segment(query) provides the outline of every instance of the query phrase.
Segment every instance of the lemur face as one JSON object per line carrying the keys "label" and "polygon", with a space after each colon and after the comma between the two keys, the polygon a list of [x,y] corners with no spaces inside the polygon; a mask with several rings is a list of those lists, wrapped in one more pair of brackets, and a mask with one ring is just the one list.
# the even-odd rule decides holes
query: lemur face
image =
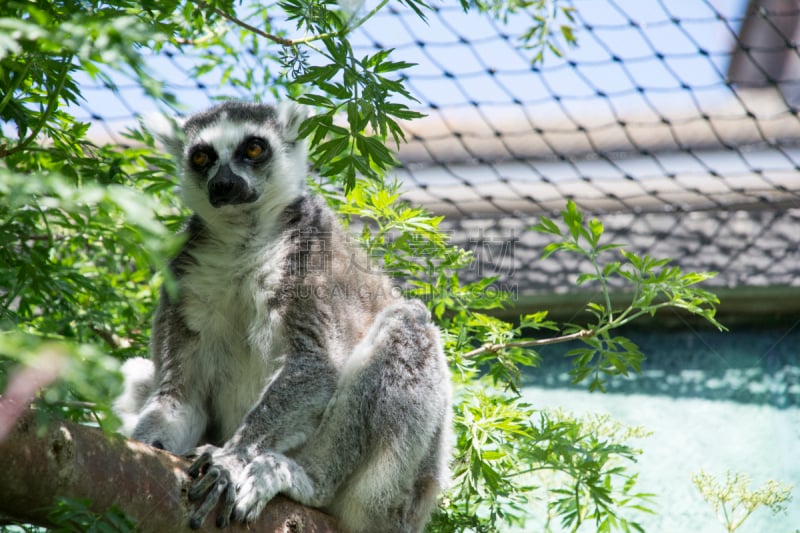
{"label": "lemur face", "polygon": [[182,189],[186,204],[204,218],[216,218],[219,214],[266,209],[272,211],[289,203],[301,193],[306,177],[306,144],[297,139],[297,132],[305,116],[303,109],[291,103],[276,106],[230,101],[189,117],[182,125],[174,124],[172,133],[156,132],[176,156],[181,173]]}
{"label": "lemur face", "polygon": [[[272,151],[268,140],[260,136],[252,135],[242,140],[236,147],[226,146],[215,146],[201,141],[193,145],[188,152],[186,166],[192,173],[192,177],[206,184],[209,202],[214,207],[254,202],[258,199],[259,193],[254,185],[260,177],[268,179],[267,169]],[[231,156],[220,160],[220,152]]]}

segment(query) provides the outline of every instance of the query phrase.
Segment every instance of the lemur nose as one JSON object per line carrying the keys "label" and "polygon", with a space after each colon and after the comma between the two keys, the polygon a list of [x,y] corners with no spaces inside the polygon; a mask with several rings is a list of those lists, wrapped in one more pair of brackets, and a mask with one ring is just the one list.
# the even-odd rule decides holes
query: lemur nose
{"label": "lemur nose", "polygon": [[224,181],[215,179],[209,182],[209,199],[212,205],[217,206],[229,203],[236,195],[236,183],[233,181]]}
{"label": "lemur nose", "polygon": [[229,165],[223,165],[218,172],[208,183],[208,189],[209,201],[213,207],[220,207],[226,205],[232,205],[252,201],[250,198],[250,191],[245,180],[230,169]]}

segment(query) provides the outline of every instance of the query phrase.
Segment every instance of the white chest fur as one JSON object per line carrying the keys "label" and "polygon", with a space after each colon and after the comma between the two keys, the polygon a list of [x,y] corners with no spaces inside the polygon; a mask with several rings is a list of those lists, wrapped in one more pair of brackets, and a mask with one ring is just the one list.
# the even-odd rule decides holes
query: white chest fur
{"label": "white chest fur", "polygon": [[181,290],[186,324],[197,336],[197,347],[184,363],[184,371],[191,394],[200,395],[199,401],[208,408],[210,420],[219,430],[223,439],[228,439],[246,414],[257,402],[267,382],[282,366],[279,327],[267,304],[270,293],[274,291],[279,279],[284,255],[277,244],[233,248],[222,244],[210,243],[192,252],[196,263],[188,268],[181,280]]}

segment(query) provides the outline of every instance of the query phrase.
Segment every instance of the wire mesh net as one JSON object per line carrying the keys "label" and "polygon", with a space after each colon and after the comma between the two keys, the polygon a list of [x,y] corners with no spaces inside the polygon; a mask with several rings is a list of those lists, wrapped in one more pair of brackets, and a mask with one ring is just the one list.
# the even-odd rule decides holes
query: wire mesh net
{"label": "wire mesh net", "polygon": [[[628,243],[634,251],[672,258],[684,269],[720,271],[711,284],[719,288],[786,288],[778,293],[797,301],[800,284],[800,120],[797,113],[800,102],[800,7],[792,0],[693,0],[684,2],[611,0],[604,2],[574,2],[576,47],[564,49],[564,57],[549,55],[539,67],[531,62],[536,51],[524,48],[518,38],[532,23],[524,14],[512,15],[504,22],[455,7],[438,6],[425,24],[411,11],[398,7],[379,13],[352,36],[356,52],[395,48],[395,58],[416,63],[404,80],[427,117],[406,125],[409,142],[398,150],[402,165],[397,171],[406,199],[448,216],[445,223],[455,242],[475,251],[479,262],[469,275],[497,274],[502,285],[519,295],[570,292],[580,265],[565,257],[537,260],[547,238],[527,230],[541,216],[557,213],[570,197],[588,214],[601,218],[612,241]],[[251,97],[238,88],[219,84],[219,73],[193,74],[194,58],[165,52],[151,59],[156,71],[169,73],[169,89],[191,108],[204,107],[220,96]],[[139,87],[119,83],[114,91],[86,80],[87,104],[75,112],[115,138],[141,109]]]}

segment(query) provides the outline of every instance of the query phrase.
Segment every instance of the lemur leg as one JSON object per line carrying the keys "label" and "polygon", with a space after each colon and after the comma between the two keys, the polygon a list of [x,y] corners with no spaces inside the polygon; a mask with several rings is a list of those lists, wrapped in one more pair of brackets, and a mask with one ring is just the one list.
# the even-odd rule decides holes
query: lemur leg
{"label": "lemur leg", "polygon": [[181,399],[177,390],[156,384],[155,368],[151,360],[140,357],[127,360],[122,367],[122,373],[125,380],[123,393],[114,403],[114,411],[122,422],[121,433],[152,446],[180,455],[192,449],[200,439],[206,425],[206,416],[199,408],[193,407],[191,403]]}
{"label": "lemur leg", "polygon": [[[417,531],[423,526],[439,488],[446,483],[446,466],[450,419],[450,377],[436,328],[431,325],[428,310],[419,301],[403,301],[389,307],[376,317],[374,326],[351,360],[336,396],[316,434],[295,459],[306,468],[315,485],[314,499],[300,503],[326,508],[341,518],[341,524],[346,531],[374,531],[377,523],[385,531]],[[341,453],[342,449],[360,452],[348,462],[325,461],[330,457]]]}
{"label": "lemur leg", "polygon": [[438,488],[444,483],[447,442],[449,438],[449,375],[436,330],[429,322],[429,314],[420,302],[403,302],[391,305],[378,315],[370,331],[352,355],[318,427],[302,447],[283,454],[264,449],[244,466],[240,456],[227,446],[218,453],[202,455],[190,469],[190,474],[199,478],[190,489],[190,499],[204,499],[191,524],[196,527],[221,498],[223,505],[217,524],[226,525],[230,516],[237,520],[254,521],[267,502],[278,493],[283,493],[303,504],[329,509],[339,516],[341,525],[348,532],[374,531],[377,523],[388,531],[417,531],[423,524]]}
{"label": "lemur leg", "polygon": [[157,384],[154,366],[151,360],[137,357],[126,361],[122,368],[124,379],[124,392],[114,403],[114,411],[123,423],[121,430],[123,434],[150,445],[179,455],[187,452],[197,445],[206,426],[206,415],[200,408],[193,405],[190,401],[182,399],[182,394],[174,388],[163,383]]}
{"label": "lemur leg", "polygon": [[204,432],[207,424],[207,415],[198,406],[178,396],[162,391],[158,391],[149,399],[142,412],[131,438],[178,455],[183,455],[196,447]]}

